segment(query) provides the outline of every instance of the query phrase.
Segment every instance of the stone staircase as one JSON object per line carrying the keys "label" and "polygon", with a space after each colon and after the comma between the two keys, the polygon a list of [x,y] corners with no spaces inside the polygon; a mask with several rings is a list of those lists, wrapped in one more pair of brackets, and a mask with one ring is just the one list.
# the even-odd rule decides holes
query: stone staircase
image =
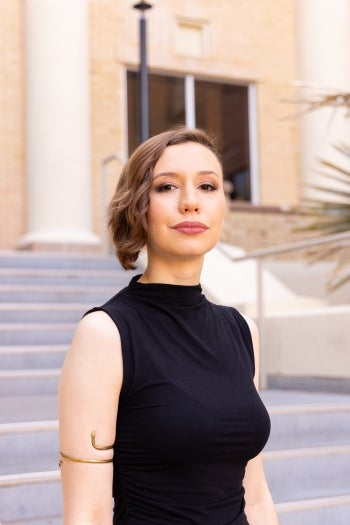
{"label": "stone staircase", "polygon": [[0,256],[0,475],[0,520],[2,525],[24,525],[61,524],[62,504],[60,490],[60,475],[58,467],[57,406],[57,390],[59,373],[75,327],[84,312],[92,306],[101,304],[129,281],[133,273],[124,271],[113,257],[70,256],[43,254],[2,252]]}
{"label": "stone staircase", "polygon": [[[58,463],[57,416],[57,388],[59,372],[75,326],[82,314],[90,307],[103,302],[128,282],[132,275],[123,271],[112,257],[71,256],[5,252],[0,254],[0,517],[1,525],[57,525],[62,523],[61,515],[62,509]],[[271,438],[264,454],[266,474],[280,517],[280,525],[348,525],[350,521],[350,396],[280,391],[267,391],[262,394],[271,414],[273,428]]]}
{"label": "stone staircase", "polygon": [[350,395],[344,395],[270,390],[262,393],[262,397],[269,409],[272,423],[272,429],[270,439],[264,453],[265,470],[271,492],[276,503],[281,525],[344,525],[350,523]]}

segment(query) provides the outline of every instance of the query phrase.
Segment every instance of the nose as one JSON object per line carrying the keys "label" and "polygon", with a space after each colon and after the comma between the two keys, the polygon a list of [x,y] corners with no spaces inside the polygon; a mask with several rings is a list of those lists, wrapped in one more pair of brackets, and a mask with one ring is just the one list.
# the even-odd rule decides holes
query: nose
{"label": "nose", "polygon": [[200,212],[200,205],[197,193],[195,188],[191,187],[187,187],[181,192],[180,203],[180,209],[182,213]]}

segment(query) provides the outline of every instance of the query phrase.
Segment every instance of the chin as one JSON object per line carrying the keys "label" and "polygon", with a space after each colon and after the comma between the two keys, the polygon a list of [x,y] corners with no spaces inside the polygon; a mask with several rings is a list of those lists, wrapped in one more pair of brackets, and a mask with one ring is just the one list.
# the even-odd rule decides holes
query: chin
{"label": "chin", "polygon": [[194,257],[202,257],[216,246],[216,241],[215,243],[205,244],[206,245],[201,244],[201,246],[184,246],[184,242],[182,245],[179,249],[180,250],[176,250],[176,255],[183,256],[187,258]]}

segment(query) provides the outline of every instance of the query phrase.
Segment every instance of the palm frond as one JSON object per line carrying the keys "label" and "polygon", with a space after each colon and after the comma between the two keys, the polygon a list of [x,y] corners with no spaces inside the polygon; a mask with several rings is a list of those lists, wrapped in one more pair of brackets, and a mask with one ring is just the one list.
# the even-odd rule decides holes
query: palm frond
{"label": "palm frond", "polygon": [[337,189],[337,188],[326,187],[321,185],[316,184],[311,187],[315,190],[327,193],[327,194],[336,195],[337,197],[341,197],[349,201],[349,207],[350,205],[350,196],[349,191]]}
{"label": "palm frond", "polygon": [[[323,159],[319,161],[321,168],[332,170],[328,172],[321,171],[320,175],[325,179],[342,185],[342,187],[330,187],[326,185],[318,184],[311,184],[306,187],[321,193],[324,197],[309,197],[304,199],[299,207],[299,211],[308,219],[313,218],[313,221],[298,228],[297,231],[314,232],[323,235],[350,231],[350,171],[328,160]],[[335,260],[336,264],[330,273],[327,280],[327,290],[334,291],[350,281],[350,271],[347,270],[350,266],[350,250],[349,246],[342,244],[330,246],[329,245],[321,246],[310,251],[305,255],[311,264],[323,260]],[[338,151],[350,157],[350,148],[343,144],[337,147]]]}
{"label": "palm frond", "polygon": [[306,215],[309,211],[312,216],[318,209],[323,214],[328,211],[331,212],[339,212],[344,214],[342,215],[347,215],[347,211],[349,207],[349,204],[337,202],[332,202],[326,201],[319,199],[305,199],[304,203],[298,207],[299,211],[303,210]]}
{"label": "palm frond", "polygon": [[321,251],[316,249],[307,251],[306,254],[307,259],[310,264],[314,264],[316,262],[327,260],[328,260],[334,257],[341,249],[341,247],[340,247],[334,246],[336,247],[332,247],[328,248],[326,247]]}
{"label": "palm frond", "polygon": [[346,157],[350,157],[350,145],[345,143],[346,142],[340,142],[332,144],[332,147],[336,150],[341,153]]}
{"label": "palm frond", "polygon": [[333,222],[315,222],[311,224],[302,226],[296,230],[299,231],[303,231],[307,232],[318,231],[323,233],[323,235],[342,232],[350,230],[350,221],[346,221],[340,224],[337,220]]}
{"label": "palm frond", "polygon": [[[345,185],[350,184],[350,172],[349,172],[344,169],[340,167],[338,168],[340,169],[336,172],[332,172],[332,173],[324,171],[324,169],[316,170],[315,169],[315,173],[318,173],[323,178],[324,178],[337,181]],[[322,161],[322,167],[326,168],[330,168],[333,170],[335,169],[333,164],[329,162],[327,164],[326,161]]]}
{"label": "palm frond", "polygon": [[[303,199],[298,209],[308,222],[311,217],[315,220],[295,229],[299,232],[316,232],[323,236],[329,234],[350,231],[350,169],[340,165],[336,162],[325,159],[318,159],[318,172],[321,177],[320,183],[306,186],[318,193],[314,196],[309,196]],[[340,91],[330,87],[316,85],[308,82],[297,82],[298,87],[303,88],[303,96],[288,102],[298,104],[301,109],[300,114],[310,113],[326,107],[334,109],[330,124],[337,109],[342,108],[349,110],[350,106],[350,92]],[[308,260],[312,263],[318,260],[330,259],[335,260],[336,264],[328,279],[328,288],[332,290],[337,289],[350,281],[350,246],[343,243],[335,245],[322,245],[307,254]],[[336,152],[342,155],[349,163],[350,157],[350,144],[342,142],[332,145]],[[331,187],[326,183],[330,181],[336,184]],[[322,196],[317,196],[319,191]],[[324,179],[325,185],[321,184]]]}
{"label": "palm frond", "polygon": [[329,291],[333,292],[337,290],[341,287],[346,284],[350,281],[350,272],[346,274],[343,277],[335,279],[329,279],[327,282],[327,286],[329,290]]}

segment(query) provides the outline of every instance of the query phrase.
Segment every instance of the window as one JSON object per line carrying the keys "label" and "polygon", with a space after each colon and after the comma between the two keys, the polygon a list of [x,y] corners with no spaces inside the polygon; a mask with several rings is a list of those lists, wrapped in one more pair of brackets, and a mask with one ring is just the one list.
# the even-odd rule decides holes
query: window
{"label": "window", "polygon": [[[249,137],[249,121],[248,86],[199,80],[189,76],[170,76],[154,74],[149,74],[149,128],[151,136],[179,123],[185,123],[191,126],[197,125],[213,132],[217,137],[220,152],[223,160],[224,175],[231,199],[236,200],[251,201],[251,179]],[[133,151],[139,143],[139,76],[137,72],[128,71],[127,78],[128,102],[128,133],[129,153]]]}

